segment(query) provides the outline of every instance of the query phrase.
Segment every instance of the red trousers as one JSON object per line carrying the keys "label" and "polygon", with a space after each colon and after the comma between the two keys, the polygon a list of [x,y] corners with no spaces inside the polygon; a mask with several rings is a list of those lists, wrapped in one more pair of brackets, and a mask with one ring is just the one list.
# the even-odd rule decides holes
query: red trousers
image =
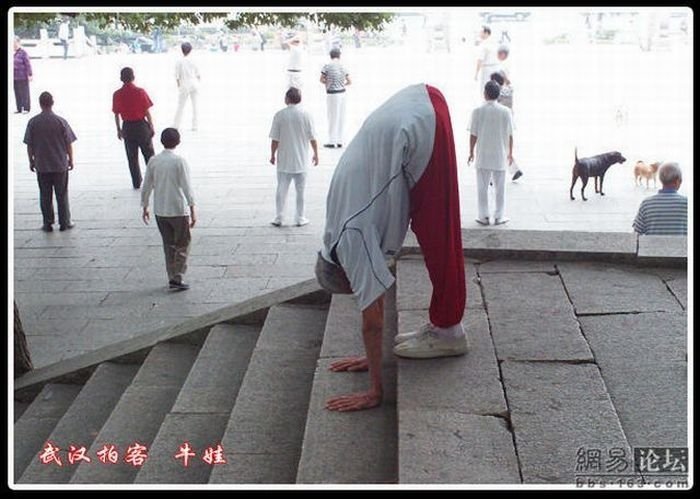
{"label": "red trousers", "polygon": [[416,235],[421,249],[433,288],[429,313],[431,324],[440,327],[448,327],[459,323],[463,317],[466,299],[465,270],[461,234],[459,195],[455,146],[448,106],[441,92],[435,88],[427,86],[428,93],[436,115],[436,126],[433,152],[425,171],[410,193],[410,206],[411,228]]}

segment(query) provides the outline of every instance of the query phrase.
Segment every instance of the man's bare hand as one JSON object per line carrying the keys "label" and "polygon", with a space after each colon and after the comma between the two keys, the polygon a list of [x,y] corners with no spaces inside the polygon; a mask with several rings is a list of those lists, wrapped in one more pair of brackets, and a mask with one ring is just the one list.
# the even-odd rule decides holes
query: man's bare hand
{"label": "man's bare hand", "polygon": [[118,140],[122,140],[123,138],[122,130],[118,128],[117,133]]}
{"label": "man's bare hand", "polygon": [[314,166],[318,166],[319,162],[319,159],[317,154],[314,154],[312,158],[312,162]]}
{"label": "man's bare hand", "polygon": [[343,412],[370,409],[381,404],[382,398],[381,393],[371,391],[343,395],[329,399],[326,404],[326,409],[333,411]]}
{"label": "man's bare hand", "polygon": [[368,359],[364,356],[360,356],[356,357],[351,357],[339,360],[334,362],[330,364],[329,370],[335,372],[356,372],[367,371],[369,367]]}
{"label": "man's bare hand", "polygon": [[472,154],[471,152],[468,158],[468,164],[471,164],[473,162],[474,158],[473,152]]}
{"label": "man's bare hand", "polygon": [[276,156],[272,155],[269,160],[270,164],[275,165],[275,157]]}

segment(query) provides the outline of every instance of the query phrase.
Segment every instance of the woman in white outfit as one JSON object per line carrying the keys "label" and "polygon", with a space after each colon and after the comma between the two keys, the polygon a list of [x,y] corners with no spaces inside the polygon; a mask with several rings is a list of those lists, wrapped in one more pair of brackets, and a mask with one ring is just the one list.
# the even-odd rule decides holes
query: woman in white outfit
{"label": "woman in white outfit", "polygon": [[183,56],[176,64],[175,74],[179,92],[178,99],[178,105],[174,121],[174,128],[180,129],[184,108],[188,98],[192,101],[192,130],[196,130],[198,123],[198,112],[197,101],[200,76],[199,70],[190,57],[188,57],[192,49],[192,45],[188,42],[184,42],[181,46]]}

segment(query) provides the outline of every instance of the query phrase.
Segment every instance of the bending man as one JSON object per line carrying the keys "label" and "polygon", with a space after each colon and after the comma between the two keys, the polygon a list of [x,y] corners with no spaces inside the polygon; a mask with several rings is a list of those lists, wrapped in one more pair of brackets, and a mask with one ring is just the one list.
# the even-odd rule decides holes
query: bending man
{"label": "bending man", "polygon": [[362,312],[362,331],[366,357],[343,359],[331,365],[333,371],[369,370],[370,389],[365,392],[334,397],[327,402],[327,409],[343,411],[367,409],[379,405],[382,399],[381,354],[385,294],[395,281],[387,263],[401,248],[410,223],[420,245],[433,287],[430,309],[430,322],[417,331],[397,335],[394,354],[408,358],[427,358],[465,354],[467,350],[467,340],[461,323],[466,299],[466,290],[461,235],[455,146],[448,107],[440,90],[418,83],[399,91],[369,116],[340,159],[331,182],[327,199],[327,216],[322,249],[317,260],[316,275],[322,287],[333,293],[353,293]]}

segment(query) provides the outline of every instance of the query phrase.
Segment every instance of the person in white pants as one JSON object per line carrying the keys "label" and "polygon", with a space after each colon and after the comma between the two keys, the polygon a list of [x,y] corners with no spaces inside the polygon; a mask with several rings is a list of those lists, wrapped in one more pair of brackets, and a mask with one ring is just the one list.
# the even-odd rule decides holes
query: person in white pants
{"label": "person in white pants", "polygon": [[198,109],[197,104],[200,75],[198,68],[189,55],[192,49],[192,45],[188,42],[183,42],[181,46],[183,57],[177,62],[175,70],[175,76],[179,91],[178,104],[173,127],[177,129],[180,129],[184,108],[188,98],[192,101],[192,130],[197,130],[198,124]]}
{"label": "person in white pants", "polygon": [[328,143],[324,144],[324,147],[331,148],[340,148],[343,144],[343,137],[345,117],[345,99],[346,85],[351,85],[351,80],[347,71],[340,63],[341,50],[337,47],[330,50],[331,62],[323,66],[321,73],[320,82],[325,85],[327,97]]}
{"label": "person in white pants", "polygon": [[304,54],[300,37],[297,34],[286,42],[288,44],[290,53],[287,65],[287,84],[288,88],[296,88],[301,89],[303,86],[303,76],[302,78],[304,62]]}
{"label": "person in white pants", "polygon": [[309,142],[313,150],[313,156],[311,160],[314,166],[318,166],[318,153],[316,136],[311,116],[297,106],[301,101],[301,93],[299,89],[293,87],[288,89],[285,95],[285,103],[287,107],[277,112],[274,116],[269,136],[271,140],[271,152],[270,163],[277,166],[276,216],[271,224],[279,228],[282,224],[288,190],[293,179],[295,184],[296,194],[296,226],[302,226],[308,224],[309,220],[304,217],[304,193],[306,174],[309,163]]}
{"label": "person in white pants", "polygon": [[474,161],[474,150],[478,143],[475,166],[477,175],[478,216],[476,220],[479,224],[489,225],[489,208],[488,189],[490,181],[494,184],[496,206],[494,216],[494,224],[499,225],[510,221],[505,215],[505,185],[506,163],[513,164],[513,123],[511,110],[497,102],[500,92],[500,86],[494,81],[490,81],[485,84],[484,93],[486,102],[472,112],[470,131],[470,145],[468,163]]}

